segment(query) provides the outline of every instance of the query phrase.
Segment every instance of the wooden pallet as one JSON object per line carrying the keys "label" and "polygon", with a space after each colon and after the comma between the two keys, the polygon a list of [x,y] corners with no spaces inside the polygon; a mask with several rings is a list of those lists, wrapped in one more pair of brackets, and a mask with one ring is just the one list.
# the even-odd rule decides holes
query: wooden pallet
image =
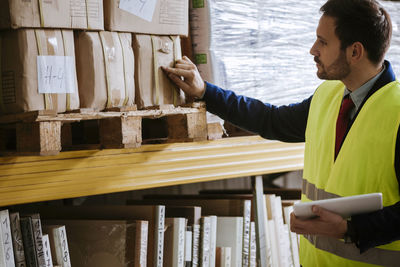
{"label": "wooden pallet", "polygon": [[27,154],[54,155],[63,150],[116,148],[133,148],[148,143],[182,142],[207,140],[207,128],[205,108],[204,103],[194,103],[189,106],[181,107],[165,106],[147,110],[122,110],[101,112],[85,109],[63,114],[59,114],[49,111],[38,111],[0,116],[0,155],[16,154],[20,155]]}

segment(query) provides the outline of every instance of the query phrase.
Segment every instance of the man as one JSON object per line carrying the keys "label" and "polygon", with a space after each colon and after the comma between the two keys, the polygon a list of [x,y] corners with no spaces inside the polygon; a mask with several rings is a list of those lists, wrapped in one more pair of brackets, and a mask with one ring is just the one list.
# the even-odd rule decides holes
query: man
{"label": "man", "polygon": [[187,58],[177,61],[175,68],[163,68],[169,77],[189,95],[205,100],[209,111],[241,127],[259,134],[266,138],[290,142],[305,142],[302,200],[314,200],[377,192],[382,192],[384,208],[380,211],[354,216],[349,221],[336,214],[314,205],[313,212],[319,217],[308,220],[300,220],[291,214],[291,230],[301,235],[300,259],[302,266],[340,266],[355,265],[360,266],[372,264],[390,266],[400,266],[400,200],[399,188],[400,174],[400,83],[396,81],[390,62],[383,59],[390,43],[392,28],[389,14],[374,0],[328,0],[321,8],[322,15],[317,28],[317,38],[310,51],[316,63],[318,77],[325,80],[311,97],[300,103],[278,107],[242,96],[237,96],[231,91],[224,90],[202,80],[194,64]]}

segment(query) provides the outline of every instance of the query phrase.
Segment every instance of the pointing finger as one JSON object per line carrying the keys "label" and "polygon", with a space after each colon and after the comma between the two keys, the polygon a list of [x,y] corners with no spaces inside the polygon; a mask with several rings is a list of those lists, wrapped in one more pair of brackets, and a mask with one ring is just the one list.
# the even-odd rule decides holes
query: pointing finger
{"label": "pointing finger", "polygon": [[183,77],[187,78],[192,76],[192,72],[188,70],[179,69],[175,68],[163,67],[161,68],[168,73],[172,73],[179,76],[183,76]]}
{"label": "pointing finger", "polygon": [[189,61],[187,61],[183,59],[180,59],[175,61],[175,66],[179,65],[191,67],[189,68],[194,69],[197,67],[194,64]]}
{"label": "pointing finger", "polygon": [[193,66],[192,65],[184,64],[179,64],[179,63],[175,65],[175,68],[188,70],[192,70],[193,68]]}
{"label": "pointing finger", "polygon": [[193,64],[194,64],[187,56],[183,56],[183,59]]}

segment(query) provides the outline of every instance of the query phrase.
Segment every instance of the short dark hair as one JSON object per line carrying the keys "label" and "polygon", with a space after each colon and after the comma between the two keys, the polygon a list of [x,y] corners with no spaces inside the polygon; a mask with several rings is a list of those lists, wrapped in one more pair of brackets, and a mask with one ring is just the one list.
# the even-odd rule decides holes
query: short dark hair
{"label": "short dark hair", "polygon": [[325,15],[335,18],[336,27],[335,32],[341,42],[341,49],[343,50],[355,42],[359,42],[363,44],[368,54],[369,60],[373,63],[378,64],[382,63],[385,54],[389,47],[392,33],[392,25],[390,17],[386,10],[375,0],[329,0],[321,7],[320,11]]}

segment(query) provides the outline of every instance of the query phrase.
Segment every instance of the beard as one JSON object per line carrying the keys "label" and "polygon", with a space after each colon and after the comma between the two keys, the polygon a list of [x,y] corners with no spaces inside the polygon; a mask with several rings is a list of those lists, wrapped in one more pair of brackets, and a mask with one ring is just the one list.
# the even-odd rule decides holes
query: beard
{"label": "beard", "polygon": [[341,52],[336,60],[330,65],[326,67],[319,59],[318,57],[314,57],[314,61],[320,65],[320,69],[317,70],[317,74],[318,78],[326,80],[341,80],[347,77],[350,72],[350,67],[346,59],[345,51],[341,51]]}

